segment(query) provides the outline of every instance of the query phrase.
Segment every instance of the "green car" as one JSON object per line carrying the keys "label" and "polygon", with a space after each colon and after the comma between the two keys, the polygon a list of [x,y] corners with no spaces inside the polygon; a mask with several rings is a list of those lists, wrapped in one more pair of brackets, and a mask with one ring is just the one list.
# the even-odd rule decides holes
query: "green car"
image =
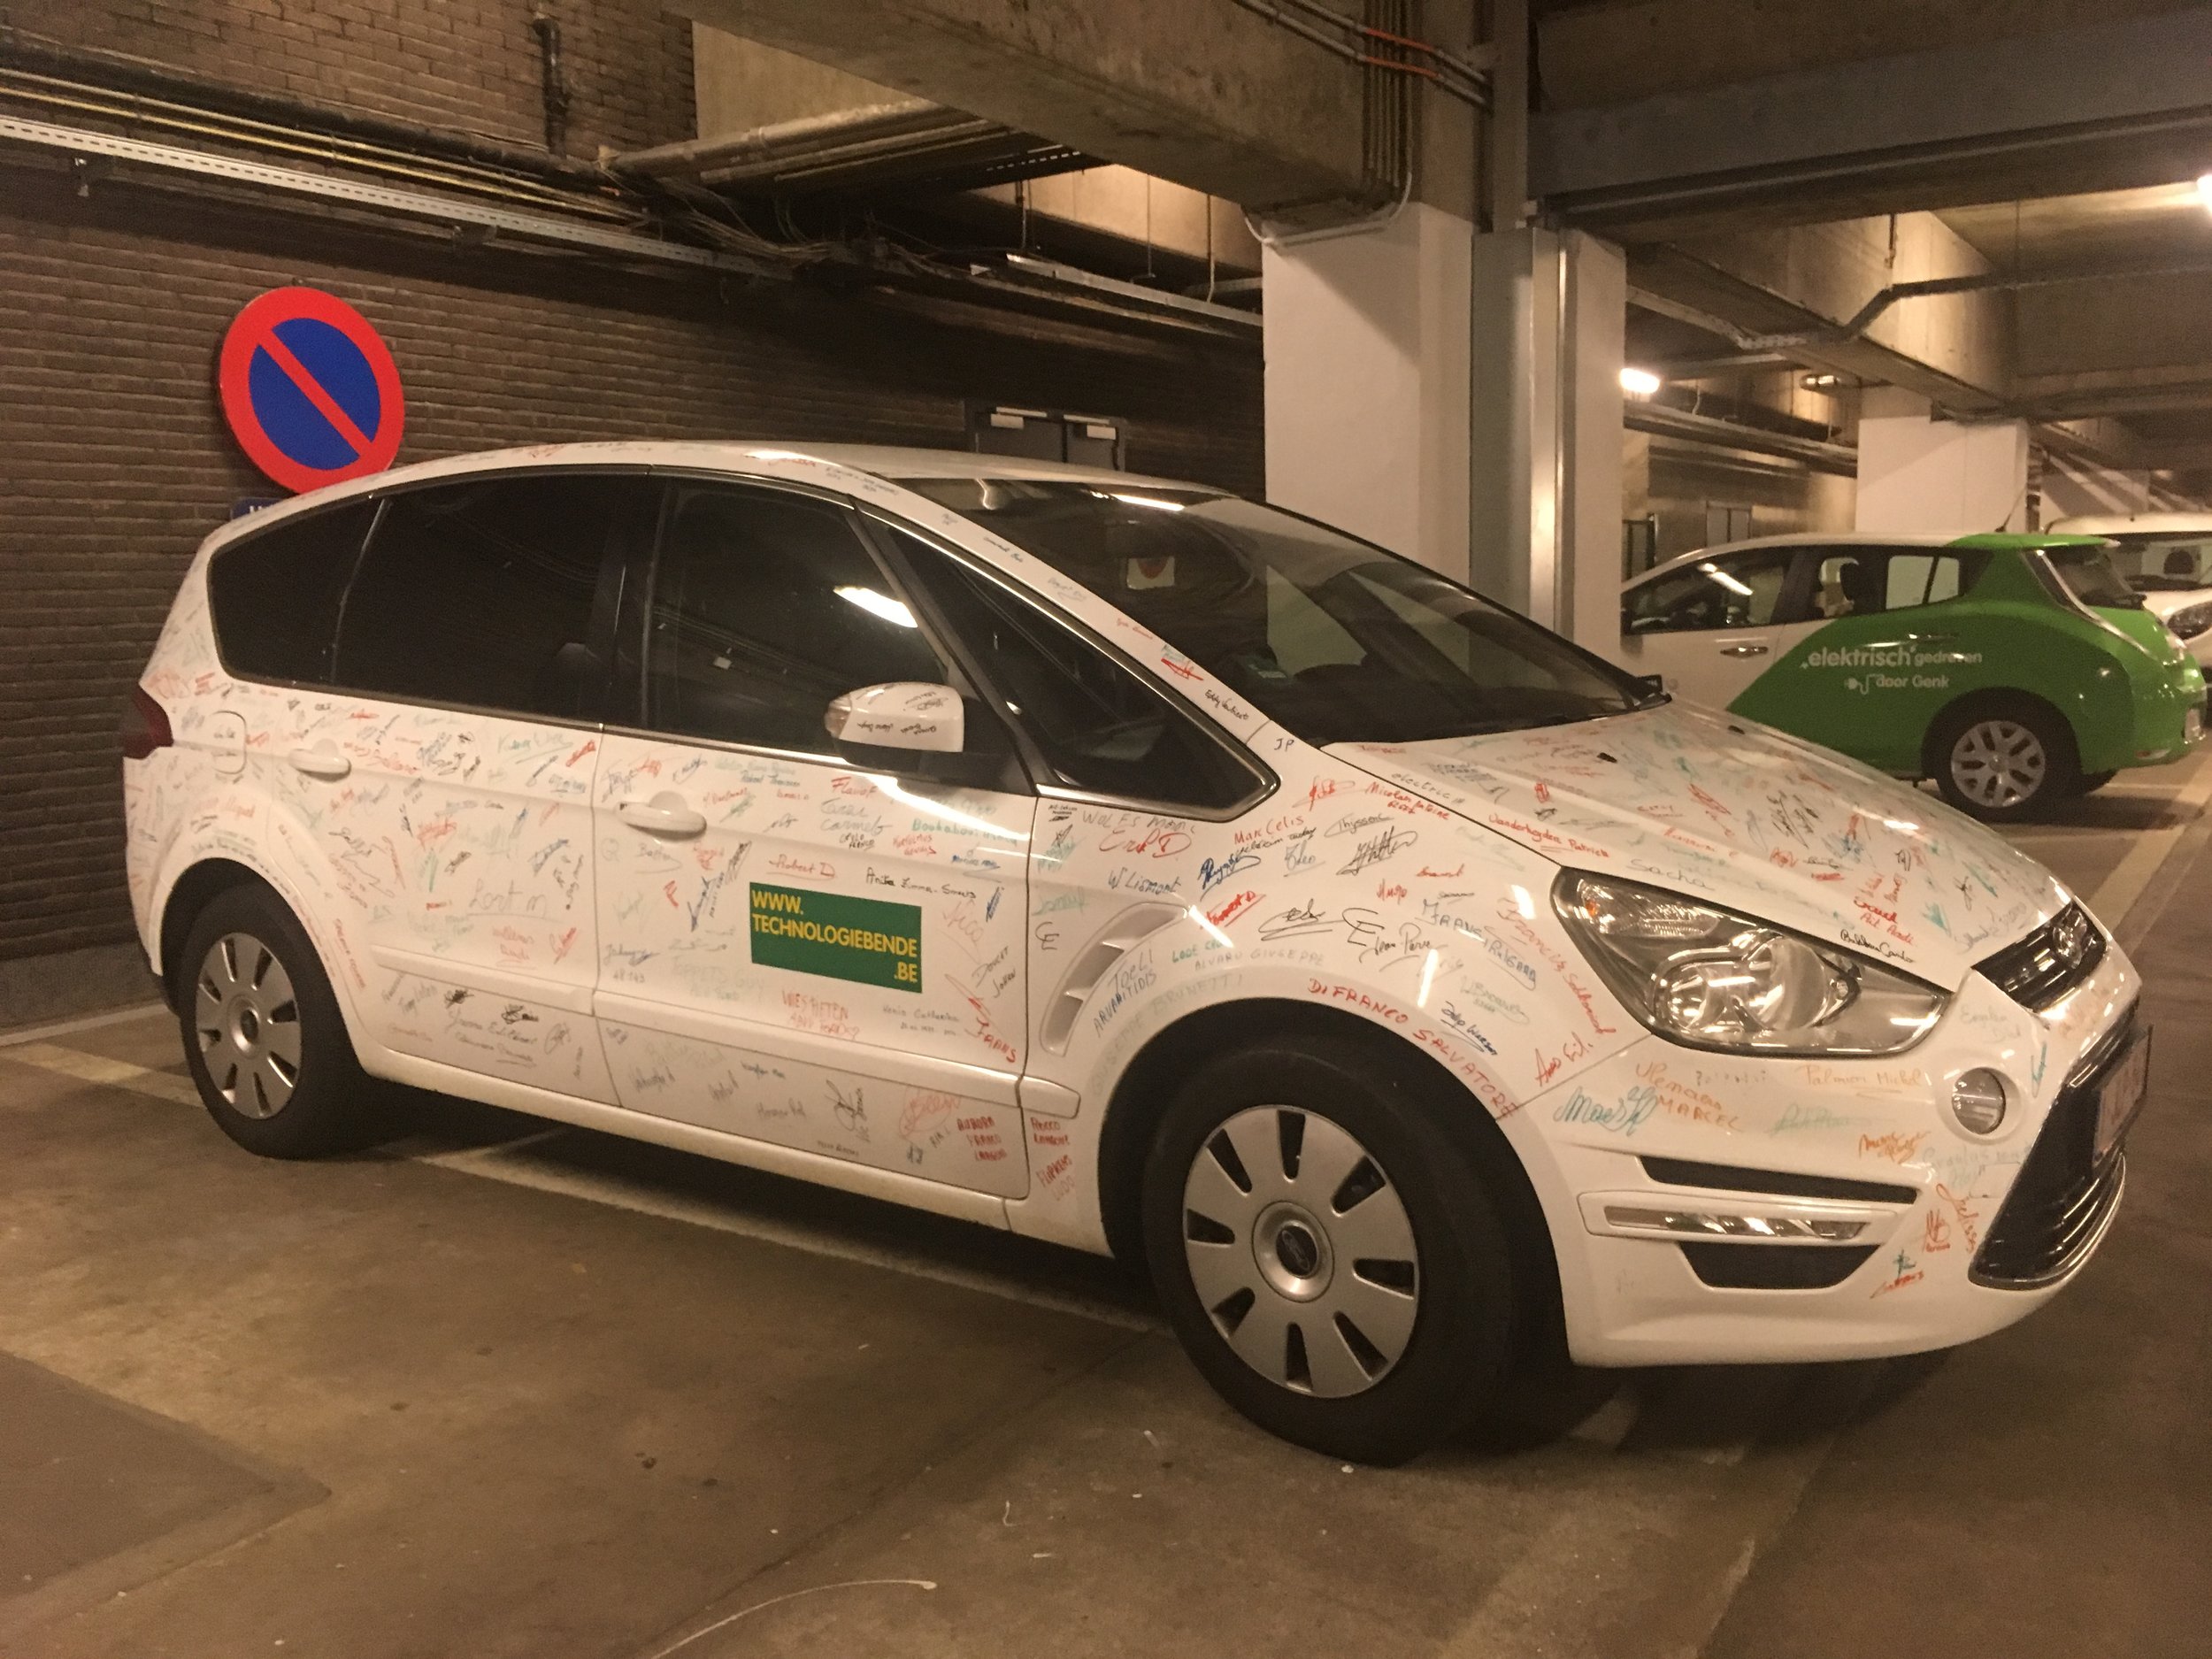
{"label": "green car", "polygon": [[1624,589],[1622,662],[1633,672],[1658,675],[1667,690],[1817,741],[1901,778],[1934,778],[1947,801],[1985,820],[2010,820],[2099,787],[2122,768],[2176,761],[2201,741],[2206,693],[2202,672],[2162,621],[2114,572],[2097,537],[1985,534],[1953,539],[1803,534],[1742,541],[1676,558],[1634,580]]}

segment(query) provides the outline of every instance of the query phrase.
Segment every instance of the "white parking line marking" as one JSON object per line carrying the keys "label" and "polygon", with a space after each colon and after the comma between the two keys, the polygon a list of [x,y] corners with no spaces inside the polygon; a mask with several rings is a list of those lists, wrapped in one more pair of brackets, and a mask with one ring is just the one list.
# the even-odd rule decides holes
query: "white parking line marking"
{"label": "white parking line marking", "polygon": [[125,1089],[168,1102],[196,1106],[201,1103],[197,1090],[189,1079],[125,1062],[42,1042],[25,1041],[7,1048],[2,1057],[87,1082]]}
{"label": "white parking line marking", "polygon": [[[523,1154],[538,1143],[573,1133],[558,1125],[489,1145],[408,1155],[403,1148],[422,1143],[419,1138],[400,1144],[404,1160],[710,1229],[823,1257],[855,1263],[1146,1334],[1166,1334],[1165,1322],[1149,1314],[983,1271],[950,1265],[856,1241],[829,1231],[751,1216],[704,1201],[670,1194],[614,1174],[580,1171],[531,1161]],[[50,1044],[26,1041],[5,1051],[4,1058],[87,1082],[127,1090],[173,1103],[200,1105],[198,1091],[188,1078]]]}
{"label": "white parking line marking", "polygon": [[157,1002],[27,1028],[0,1036],[0,1048],[41,1041],[45,1039],[158,1015],[169,1018],[169,1011],[164,1004]]}
{"label": "white parking line marking", "polygon": [[860,1242],[833,1232],[748,1214],[707,1201],[681,1196],[616,1174],[580,1171],[531,1159],[521,1149],[548,1137],[534,1135],[496,1146],[418,1156],[414,1161],[472,1176],[718,1231],[816,1256],[868,1266],[1147,1334],[1165,1333],[1166,1325],[1155,1316],[980,1270],[956,1266]]}
{"label": "white parking line marking", "polygon": [[2140,834],[2123,858],[2088,899],[2089,906],[2109,930],[2116,928],[2212,797],[2212,766],[2200,765],[2198,777],[2173,798],[2175,821]]}

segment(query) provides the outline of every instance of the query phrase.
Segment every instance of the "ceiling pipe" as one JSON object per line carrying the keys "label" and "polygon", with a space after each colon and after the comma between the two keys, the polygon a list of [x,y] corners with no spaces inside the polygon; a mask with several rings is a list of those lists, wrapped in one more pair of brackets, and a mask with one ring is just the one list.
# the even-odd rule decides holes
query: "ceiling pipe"
{"label": "ceiling pipe", "polygon": [[1629,302],[1644,309],[1680,320],[1728,339],[1740,351],[1753,354],[1784,352],[1795,349],[1832,347],[1857,341],[1892,307],[1909,300],[1978,292],[2016,290],[2035,287],[2179,275],[2212,274],[2212,258],[2199,257],[2117,266],[2063,268],[2032,273],[1990,273],[1892,284],[1878,291],[1847,320],[1807,329],[1766,334],[1748,333],[1717,315],[1640,288],[1630,288]]}

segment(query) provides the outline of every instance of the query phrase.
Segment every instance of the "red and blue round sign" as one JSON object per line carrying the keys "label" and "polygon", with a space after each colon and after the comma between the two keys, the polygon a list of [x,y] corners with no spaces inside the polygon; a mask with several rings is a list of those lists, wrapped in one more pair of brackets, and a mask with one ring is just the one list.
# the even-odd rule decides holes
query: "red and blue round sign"
{"label": "red and blue round sign", "polygon": [[353,307],[328,294],[306,287],[286,287],[258,296],[242,309],[226,333],[219,357],[219,388],[226,419],[246,455],[270,478],[293,491],[303,491],[386,469],[397,456],[405,412],[399,374],[391,353],[369,323]]}

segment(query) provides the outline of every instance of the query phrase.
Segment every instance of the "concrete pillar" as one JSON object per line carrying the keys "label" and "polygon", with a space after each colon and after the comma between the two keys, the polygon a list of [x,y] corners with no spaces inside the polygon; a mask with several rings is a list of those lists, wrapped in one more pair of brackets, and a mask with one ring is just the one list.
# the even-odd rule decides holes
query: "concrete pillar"
{"label": "concrete pillar", "polygon": [[1274,241],[1265,249],[1265,408],[1269,498],[1408,555],[1609,655],[1617,650],[1623,488],[1621,372],[1625,309],[1625,266],[1618,250],[1585,235],[1527,230],[1478,235],[1465,218],[1414,202],[1385,224],[1361,233]]}
{"label": "concrete pillar", "polygon": [[1358,232],[1271,239],[1263,250],[1266,467],[1270,501],[1337,525],[1461,580],[1468,575],[1470,257],[1473,229],[1465,218],[1414,201],[1383,225]]}
{"label": "concrete pillar", "polygon": [[1926,402],[1897,388],[1878,388],[1867,393],[1859,427],[1855,527],[1865,532],[1950,535],[2025,528],[2029,440],[2027,424],[2022,420],[1963,421],[1933,419]]}
{"label": "concrete pillar", "polygon": [[1620,385],[1625,313],[1625,265],[1619,250],[1585,234],[1528,229],[1478,236],[1471,262],[1470,572],[1476,588],[1608,656],[1617,653],[1623,489],[1623,396]]}

